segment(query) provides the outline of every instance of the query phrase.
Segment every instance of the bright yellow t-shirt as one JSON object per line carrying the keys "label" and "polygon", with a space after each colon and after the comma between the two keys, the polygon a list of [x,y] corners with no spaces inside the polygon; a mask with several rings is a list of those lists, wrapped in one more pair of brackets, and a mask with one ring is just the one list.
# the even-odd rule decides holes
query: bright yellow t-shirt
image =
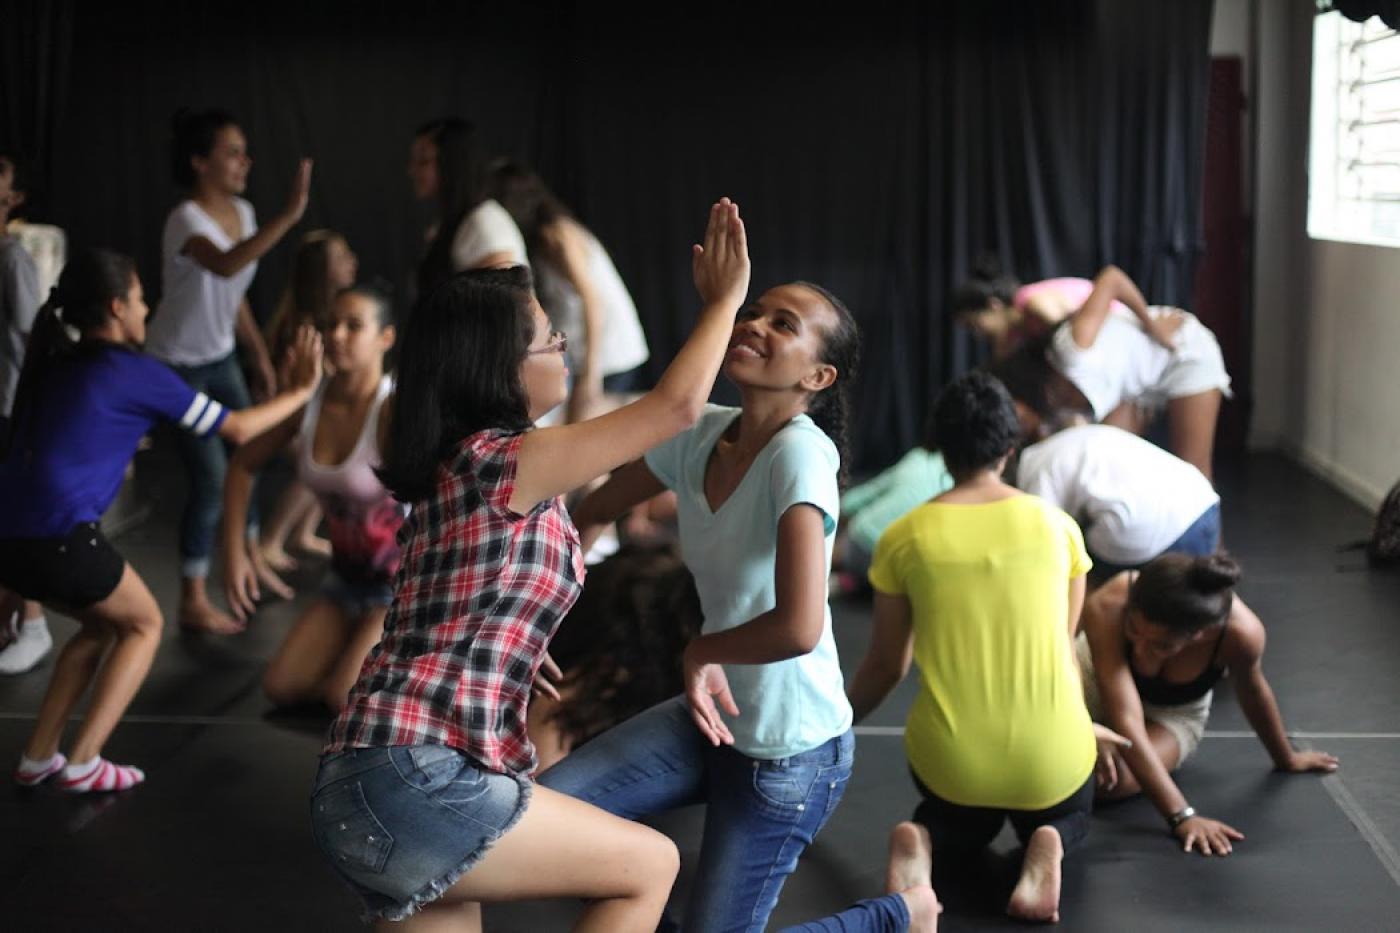
{"label": "bright yellow t-shirt", "polygon": [[1093,770],[1097,750],[1068,634],[1069,583],[1091,567],[1079,527],[1066,513],[1036,497],[1024,495],[984,504],[925,503],[889,527],[877,544],[868,578],[879,592],[906,596],[911,602],[914,651],[922,687],[906,719],[905,750],[917,777],[939,797],[959,805],[1029,810],[1052,807],[1079,789]]}

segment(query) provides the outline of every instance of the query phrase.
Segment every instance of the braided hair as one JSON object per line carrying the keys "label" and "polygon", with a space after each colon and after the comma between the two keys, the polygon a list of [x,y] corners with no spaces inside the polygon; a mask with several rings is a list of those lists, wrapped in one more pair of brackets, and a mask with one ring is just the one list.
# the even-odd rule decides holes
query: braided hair
{"label": "braided hair", "polygon": [[833,385],[816,395],[809,404],[808,415],[833,441],[840,456],[839,484],[844,490],[849,479],[850,442],[849,433],[852,414],[851,387],[857,375],[860,361],[861,344],[859,327],[849,309],[841,299],[823,287],[807,281],[798,281],[793,284],[809,289],[823,298],[835,312],[837,323],[825,334],[820,357],[821,362],[836,367],[837,377]]}

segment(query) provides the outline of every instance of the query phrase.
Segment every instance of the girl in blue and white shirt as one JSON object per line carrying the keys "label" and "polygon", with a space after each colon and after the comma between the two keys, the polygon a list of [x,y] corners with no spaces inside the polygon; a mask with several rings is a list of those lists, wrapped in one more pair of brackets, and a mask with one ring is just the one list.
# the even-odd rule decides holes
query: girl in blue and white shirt
{"label": "girl in blue and white shirt", "polygon": [[[126,467],[142,437],[159,421],[171,421],[195,436],[217,436],[238,444],[277,424],[305,403],[320,374],[320,341],[310,329],[301,336],[288,364],[286,390],[264,405],[235,412],[186,385],[168,366],[142,353],[148,310],[132,260],[113,251],[82,251],[69,262],[35,322],[8,433],[0,442],[0,617],[8,618],[25,597],[74,617],[82,626],[59,653],[47,694],[15,775],[18,783],[31,786],[54,776],[65,790],[76,792],[124,790],[144,780],[140,769],[106,762],[99,753],[146,675],[160,640],[161,612],[144,581],[103,536],[98,523],[120,487]],[[57,750],[67,718],[91,684],[92,700],[66,757]]]}

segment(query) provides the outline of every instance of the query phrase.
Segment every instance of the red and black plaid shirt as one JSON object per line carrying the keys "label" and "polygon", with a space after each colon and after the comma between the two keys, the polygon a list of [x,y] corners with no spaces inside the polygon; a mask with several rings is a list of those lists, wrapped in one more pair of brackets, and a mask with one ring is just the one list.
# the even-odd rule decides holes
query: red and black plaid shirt
{"label": "red and black plaid shirt", "polygon": [[415,504],[400,534],[403,556],[381,641],[370,653],[344,708],[332,726],[324,753],[359,747],[441,744],[461,750],[489,770],[525,776],[535,768],[535,751],[526,734],[526,712],[531,686],[551,637],[580,592],[585,569],[577,532],[559,499],[547,500],[522,517],[507,506],[514,488],[521,435],[491,429],[467,437],[440,471],[434,497]]}

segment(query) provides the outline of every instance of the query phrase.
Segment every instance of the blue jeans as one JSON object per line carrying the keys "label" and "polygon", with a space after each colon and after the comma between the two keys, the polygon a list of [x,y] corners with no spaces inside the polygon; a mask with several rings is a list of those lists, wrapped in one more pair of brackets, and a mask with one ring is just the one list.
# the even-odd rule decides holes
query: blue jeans
{"label": "blue jeans", "polygon": [[1164,553],[1177,552],[1197,556],[1208,556],[1215,553],[1219,546],[1221,534],[1221,517],[1220,504],[1216,502],[1198,517],[1179,538],[1165,549]]}
{"label": "blue jeans", "polygon": [[531,788],[528,782],[482,769],[459,751],[441,744],[351,749],[323,756],[310,800],[313,837],[333,868],[363,900],[365,918],[401,919],[437,898],[477,863],[493,843],[513,827],[528,806]]}
{"label": "blue jeans", "polygon": [[889,894],[881,897],[864,900],[841,912],[821,919],[785,928],[781,933],[901,933],[908,930],[911,920],[907,905],[898,894]]}
{"label": "blue jeans", "polygon": [[[176,442],[190,482],[189,495],[181,518],[180,533],[181,575],[186,579],[207,577],[215,532],[220,519],[227,462],[225,443],[217,436],[198,437],[188,432],[180,431]],[[234,354],[207,364],[171,367],[194,389],[204,393],[230,410],[240,410],[251,406],[250,395]],[[256,528],[256,508],[250,501],[249,528]]]}
{"label": "blue jeans", "polygon": [[[1221,534],[1221,519],[1220,506],[1217,501],[1204,512],[1172,543],[1163,549],[1162,553],[1181,553],[1193,556],[1208,556],[1218,551]],[[1106,580],[1122,571],[1139,569],[1143,564],[1121,565],[1105,560],[1095,555],[1091,555],[1094,565],[1092,575],[1095,580]]]}
{"label": "blue jeans", "polygon": [[683,925],[687,933],[739,930],[762,932],[787,877],[795,870],[798,858],[828,820],[845,791],[853,763],[854,735],[850,730],[811,750],[785,759],[767,760],[750,758],[730,747],[712,747],[693,723],[684,697],[676,697],[649,709],[585,744],[539,777],[539,784],[585,801],[624,818],[636,819],[690,804],[707,803],[700,859]]}

